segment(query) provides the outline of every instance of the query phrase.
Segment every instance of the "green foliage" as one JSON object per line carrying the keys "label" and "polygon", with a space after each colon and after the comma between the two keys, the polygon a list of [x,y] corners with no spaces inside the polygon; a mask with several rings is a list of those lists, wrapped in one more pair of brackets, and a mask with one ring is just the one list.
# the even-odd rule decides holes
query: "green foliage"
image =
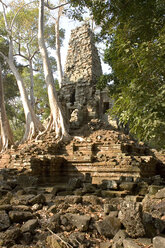
{"label": "green foliage", "polygon": [[165,142],[164,138],[165,132],[165,55],[165,4],[164,0],[133,0],[123,1],[119,0],[103,1],[98,0],[92,1],[84,0],[85,4],[89,7],[97,24],[101,25],[101,38],[106,41],[107,47],[105,54],[105,62],[111,66],[112,70],[111,75],[102,77],[98,86],[101,88],[107,85],[107,81],[112,83],[109,85],[111,97],[114,99],[114,105],[111,114],[118,117],[123,124],[129,124],[130,132],[137,138],[146,142],[155,147],[160,148],[165,147]]}
{"label": "green foliage", "polygon": [[[46,26],[45,31],[45,40],[48,47],[52,49],[55,49],[55,28],[54,23],[49,24],[51,23],[47,24]],[[63,41],[65,37],[65,30],[63,29],[61,29],[59,30],[60,34],[60,43],[62,46]]]}
{"label": "green foliage", "polygon": [[43,77],[41,74],[36,74],[34,77],[35,84],[34,85],[34,93],[36,100],[36,112],[40,119],[43,121],[49,116],[50,112],[49,103],[48,98],[47,91],[44,78]]}
{"label": "green foliage", "polygon": [[[50,112],[49,107],[49,103],[47,94],[47,90],[43,74],[41,73],[35,73],[34,78],[34,88],[35,106],[35,110],[36,114],[39,118],[42,121],[47,118]],[[27,89],[29,89],[28,92],[30,95],[30,86],[29,69],[28,67],[24,67],[21,74],[23,78]]]}
{"label": "green foliage", "polygon": [[23,108],[20,99],[14,99],[10,104],[6,104],[6,109],[10,124],[11,128],[13,132],[14,140],[16,141],[20,141],[22,138],[24,134],[25,130],[25,121]]}
{"label": "green foliage", "polygon": [[[36,101],[35,106],[35,112],[42,122],[49,116],[50,112],[49,106],[46,86],[43,74],[42,61],[41,57],[39,53],[38,44],[38,40],[37,36],[38,32],[38,3],[24,4],[28,1],[20,0],[10,2],[10,7],[6,10],[9,28],[14,18],[14,25],[12,31],[12,35],[14,46],[14,52],[17,56],[21,54],[23,59],[19,60],[19,65],[15,60],[15,64],[25,83],[26,88],[28,93],[30,93],[30,72],[28,62],[29,64],[28,58],[34,54],[31,61],[32,61],[34,72],[34,96]],[[24,133],[25,120],[22,106],[16,81],[14,77],[9,69],[7,64],[4,62],[3,57],[0,56],[0,60],[3,65],[4,82],[5,98],[7,113],[10,123],[12,129],[14,133],[15,140],[20,140]],[[55,49],[55,30],[54,25],[50,21],[50,15],[49,11],[45,11],[45,38],[48,49],[51,48],[51,54],[53,49]],[[3,15],[0,11],[0,51],[8,57],[8,34],[5,29],[5,25]],[[53,72],[57,71],[56,61],[53,56],[49,55],[49,57]],[[63,29],[60,29],[60,40],[61,46],[63,40],[65,36],[65,33]],[[58,91],[59,87],[57,80],[55,80],[55,86]]]}
{"label": "green foliage", "polygon": [[17,85],[15,78],[11,72],[8,72],[4,77],[4,90],[5,98],[5,102],[9,102],[13,100],[15,98],[19,96],[19,93]]}

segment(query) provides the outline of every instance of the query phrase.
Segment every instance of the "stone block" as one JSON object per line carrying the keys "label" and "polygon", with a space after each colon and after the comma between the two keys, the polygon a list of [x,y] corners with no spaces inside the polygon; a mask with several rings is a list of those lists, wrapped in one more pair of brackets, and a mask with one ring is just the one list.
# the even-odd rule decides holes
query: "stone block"
{"label": "stone block", "polygon": [[157,236],[153,238],[153,248],[164,248],[165,246],[165,237]]}
{"label": "stone block", "polygon": [[33,218],[33,216],[31,212],[27,211],[11,211],[10,210],[9,215],[11,222],[16,223],[21,223],[28,220]]}
{"label": "stone block", "polygon": [[30,220],[29,220],[22,225],[21,230],[23,233],[26,232],[33,232],[36,228],[38,225],[38,220],[36,219],[32,219]]}
{"label": "stone block", "polygon": [[121,205],[120,207],[120,211],[118,216],[121,222],[124,226],[126,229],[126,231],[130,237],[134,238],[137,237],[142,237],[145,235],[145,231],[142,220],[142,207],[140,203],[137,203],[124,201]]}
{"label": "stone block", "polygon": [[4,211],[0,211],[0,231],[2,231],[6,229],[10,226],[10,222],[8,214]]}
{"label": "stone block", "polygon": [[97,223],[95,225],[97,230],[100,234],[101,235],[105,236],[107,238],[113,238],[115,235],[119,230],[121,226],[121,224],[120,220],[114,217],[110,217],[109,216],[105,217],[102,221],[95,222]]}
{"label": "stone block", "polygon": [[77,228],[78,228],[79,231],[87,231],[89,226],[89,223],[91,219],[91,217],[87,215],[83,215],[71,214],[67,214],[65,215],[68,220],[69,223],[73,226]]}
{"label": "stone block", "polygon": [[123,242],[123,247],[126,248],[140,248],[141,246],[137,244],[134,240],[128,239],[124,239]]}

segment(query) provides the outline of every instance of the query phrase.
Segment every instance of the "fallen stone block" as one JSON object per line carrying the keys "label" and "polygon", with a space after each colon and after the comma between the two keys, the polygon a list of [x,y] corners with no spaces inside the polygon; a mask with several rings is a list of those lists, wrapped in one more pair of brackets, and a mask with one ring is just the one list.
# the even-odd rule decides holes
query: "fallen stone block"
{"label": "fallen stone block", "polygon": [[120,220],[114,217],[110,217],[108,216],[104,218],[104,220],[96,222],[96,226],[95,224],[97,230],[100,234],[101,235],[102,235],[108,238],[113,238],[115,235],[119,230],[121,226]]}
{"label": "fallen stone block", "polygon": [[0,231],[7,229],[10,225],[10,222],[8,214],[4,211],[0,211]]}

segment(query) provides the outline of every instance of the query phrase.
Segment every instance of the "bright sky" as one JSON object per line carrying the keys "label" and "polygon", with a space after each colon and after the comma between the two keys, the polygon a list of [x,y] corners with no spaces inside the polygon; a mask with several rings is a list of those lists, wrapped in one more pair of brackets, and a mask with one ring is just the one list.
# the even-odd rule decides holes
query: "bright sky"
{"label": "bright sky", "polygon": [[[62,61],[63,68],[64,68],[67,52],[68,48],[68,44],[70,37],[71,30],[76,28],[77,27],[82,25],[82,23],[75,22],[71,21],[69,21],[69,26],[67,22],[67,24],[62,21],[61,24],[62,28],[64,28],[66,30],[65,37],[64,45],[61,50],[61,52],[62,56],[60,57],[65,58]],[[103,73],[107,73],[110,72],[110,69],[108,65],[106,64],[101,60]],[[99,46],[101,51],[102,50],[104,45],[103,44],[99,44],[98,50],[99,52]],[[66,26],[66,24],[67,25],[67,29]]]}

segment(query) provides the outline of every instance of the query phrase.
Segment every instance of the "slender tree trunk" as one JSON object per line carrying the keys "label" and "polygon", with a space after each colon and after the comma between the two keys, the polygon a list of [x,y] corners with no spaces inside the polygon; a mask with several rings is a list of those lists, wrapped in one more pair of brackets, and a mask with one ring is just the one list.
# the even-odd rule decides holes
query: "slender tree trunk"
{"label": "slender tree trunk", "polygon": [[6,112],[4,101],[4,97],[3,82],[2,77],[1,64],[0,66],[0,151],[3,151],[10,147],[10,146],[14,144],[13,134],[10,127],[9,122],[7,117]]}
{"label": "slender tree trunk", "polygon": [[62,13],[62,9],[61,8],[63,7],[59,8],[58,15],[58,16],[55,22],[55,37],[56,49],[56,53],[57,67],[58,77],[59,87],[61,88],[63,76],[63,74],[61,60],[61,56],[60,41],[60,37],[59,26],[60,18]]}
{"label": "slender tree trunk", "polygon": [[9,58],[6,58],[7,62],[8,62],[9,66],[13,73],[17,81],[18,86],[22,102],[24,110],[26,123],[25,129],[25,133],[22,142],[26,141],[24,140],[29,140],[36,136],[38,132],[43,130],[44,129],[41,123],[37,118],[34,112],[28,99],[28,96],[22,79],[17,69],[14,64],[13,53],[13,44],[12,39],[10,39],[9,46]]}
{"label": "slender tree trunk", "polygon": [[48,95],[51,113],[51,123],[49,123],[49,128],[51,129],[55,129],[56,137],[61,137],[59,138],[68,137],[68,133],[65,126],[63,117],[59,102],[58,103],[58,98],[57,93],[55,89],[53,74],[51,68],[45,43],[44,38],[44,0],[40,0],[39,9],[39,14],[38,33],[38,39],[39,47],[43,62],[43,66],[46,84],[47,84]]}
{"label": "slender tree trunk", "polygon": [[43,130],[44,129],[41,123],[37,118],[28,99],[27,93],[21,77],[18,71],[13,62],[13,61],[8,61],[10,68],[15,76],[18,86],[20,93],[23,106],[24,110],[26,123],[25,132],[22,142],[26,141],[24,140],[29,140],[36,136],[38,132]]}
{"label": "slender tree trunk", "polygon": [[[14,21],[17,15],[17,13],[14,17],[12,21],[9,26],[8,22],[5,9],[6,7],[2,2],[4,20],[6,29],[8,36],[9,48],[8,57],[6,57],[1,51],[0,53],[9,65],[9,66],[13,73],[16,78],[18,86],[20,93],[21,98],[24,110],[26,123],[25,129],[25,133],[23,138],[22,141],[23,142],[27,140],[31,139],[36,136],[39,131],[43,131],[44,128],[41,123],[37,118],[32,108],[22,79],[16,67],[15,68],[13,53],[13,41],[12,32]],[[21,9],[20,7],[19,11]]]}
{"label": "slender tree trunk", "polygon": [[32,61],[33,60],[29,59],[30,73],[30,98],[32,109],[34,110],[35,103],[34,92],[34,81],[33,68]]}

